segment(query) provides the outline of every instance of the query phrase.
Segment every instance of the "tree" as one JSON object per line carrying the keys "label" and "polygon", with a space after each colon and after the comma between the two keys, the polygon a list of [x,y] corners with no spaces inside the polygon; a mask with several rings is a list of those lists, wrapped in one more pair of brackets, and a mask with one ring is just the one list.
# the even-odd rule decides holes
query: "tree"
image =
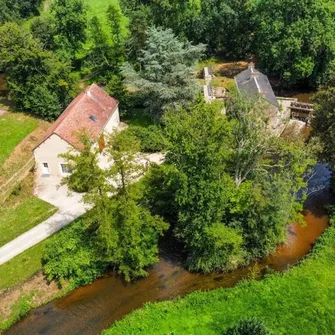
{"label": "tree", "polygon": [[18,108],[28,111],[42,118],[49,120],[57,118],[61,112],[72,98],[75,92],[75,82],[71,72],[71,68],[68,63],[60,62],[52,52],[44,50],[40,42],[32,37],[30,33],[25,32],[20,26],[14,23],[7,23],[0,27],[0,69],[7,74],[7,84],[10,90],[10,98],[14,100]]}
{"label": "tree", "polygon": [[177,172],[171,176],[178,179],[178,186],[174,199],[178,209],[178,221],[175,227],[175,234],[185,245],[188,252],[188,267],[193,270],[210,271],[221,269],[232,269],[243,262],[242,239],[239,231],[222,224],[222,219],[226,206],[234,188],[233,181],[225,171],[229,152],[226,148],[230,146],[231,139],[229,123],[213,104],[208,105],[202,102],[186,109],[179,109],[177,113],[171,110],[164,119],[166,124],[166,130],[170,145],[168,148],[166,162],[176,168]]}
{"label": "tree", "polygon": [[100,152],[99,148],[95,147],[89,139],[89,138],[85,132],[83,133],[79,133],[78,136],[82,144],[82,149],[79,156],[76,149],[71,150],[67,153],[62,155],[69,165],[71,171],[70,175],[64,178],[63,183],[68,185],[69,189],[76,192],[89,192],[93,190],[102,185],[105,177],[105,173],[98,163],[99,156]]}
{"label": "tree", "polygon": [[248,56],[251,51],[252,33],[251,16],[252,14],[249,9],[249,2],[244,0],[223,1],[211,0],[203,0],[201,3],[201,9],[198,15],[196,15],[193,24],[189,26],[189,31],[186,32],[186,36],[191,40],[207,44],[207,52],[210,54],[222,54],[226,57],[238,59]]}
{"label": "tree", "polygon": [[199,60],[203,53],[204,49],[203,45],[192,46],[189,42],[184,43],[178,40],[174,35],[171,30],[163,30],[159,28],[150,28],[148,31],[148,38],[146,42],[146,47],[142,51],[142,56],[140,59],[141,68],[138,72],[129,63],[122,67],[122,73],[125,78],[126,83],[140,92],[145,98],[145,106],[148,112],[154,117],[158,119],[165,110],[169,107],[183,105],[194,100],[195,96],[198,91],[198,87],[194,79],[193,70],[195,63]]}
{"label": "tree", "polygon": [[188,255],[188,267],[192,270],[207,271],[232,269],[253,259],[263,257],[273,251],[277,245],[285,240],[287,225],[291,222],[302,222],[302,201],[298,199],[297,192],[306,186],[304,177],[309,167],[315,163],[309,148],[302,142],[287,142],[268,133],[264,117],[267,107],[259,101],[240,101],[235,99],[226,103],[226,115],[222,114],[220,105],[199,103],[185,109],[171,110],[164,116],[168,146],[166,161],[169,168],[162,168],[156,178],[151,177],[147,198],[151,208],[157,207],[158,213],[170,219],[163,207],[171,208],[175,235],[184,245]]}
{"label": "tree", "polygon": [[334,59],[334,24],[335,12],[326,1],[314,0],[301,0],[297,1],[293,0],[278,0],[272,1],[266,0],[262,0],[255,3],[253,18],[255,29],[254,34],[255,38],[254,45],[254,50],[261,66],[267,73],[279,76],[284,81],[288,84],[292,85],[302,81],[314,86],[325,81],[325,76],[332,60]]}
{"label": "tree", "polygon": [[142,6],[141,8],[131,12],[129,26],[129,37],[126,43],[126,47],[128,52],[128,58],[133,64],[138,65],[138,60],[141,55],[141,50],[145,48],[145,44],[147,37],[147,33],[149,26],[149,12],[148,7]]}
{"label": "tree", "polygon": [[27,18],[33,15],[38,15],[38,8],[41,4],[41,0],[0,0],[0,23],[11,21],[18,21],[23,18]]}
{"label": "tree", "polygon": [[77,52],[82,48],[82,44],[86,42],[87,13],[82,0],[56,0],[52,3],[52,7],[51,11],[55,20],[55,42],[61,54],[64,58],[73,60],[76,52]]}
{"label": "tree", "polygon": [[322,147],[322,152],[320,153],[320,157],[323,161],[328,163],[333,171],[335,168],[335,155],[334,151],[335,139],[335,133],[334,129],[335,119],[335,87],[331,84],[320,89],[314,98],[315,105],[314,116],[312,120],[312,136],[318,138],[321,143]]}
{"label": "tree", "polygon": [[[72,255],[76,258],[73,263],[73,267],[68,262],[69,247],[67,243],[58,246],[53,244],[47,255],[57,254],[57,262],[51,261],[51,256],[46,257],[46,268],[51,278],[61,278],[72,279],[72,272],[77,281],[79,264],[87,265],[88,273],[83,272],[79,274],[83,281],[102,274],[95,269],[101,269],[102,265],[114,267],[128,281],[134,278],[146,276],[145,267],[157,261],[158,249],[158,237],[169,227],[159,216],[151,214],[142,200],[142,189],[140,184],[134,183],[141,174],[142,166],[138,161],[139,142],[125,131],[121,133],[112,135],[105,152],[111,165],[103,171],[97,164],[97,150],[89,150],[90,146],[88,141],[81,156],[71,153],[65,155],[72,167],[74,173],[66,180],[72,188],[74,186],[87,190],[83,200],[92,206],[92,210],[86,215],[85,222],[77,238],[82,246],[89,233],[91,254],[94,259],[88,262],[86,248],[81,252],[73,251]],[[58,270],[56,262],[60,263]]]}
{"label": "tree", "polygon": [[181,38],[185,37],[193,17],[198,15],[199,6],[196,1],[182,0],[135,0],[129,1],[121,0],[120,3],[121,7],[132,22],[135,17],[145,13],[145,21],[147,21],[147,27],[152,25],[166,29],[172,29],[175,34]]}
{"label": "tree", "polygon": [[106,84],[110,79],[110,78],[115,71],[115,64],[113,48],[109,40],[107,35],[104,31],[98,18],[95,15],[90,22],[89,29],[92,42],[92,46],[89,54],[86,60],[86,64],[89,68],[90,75],[98,82]]}
{"label": "tree", "polygon": [[52,18],[48,18],[46,19],[37,17],[32,23],[30,28],[32,34],[34,38],[39,40],[42,44],[44,49],[50,50],[54,49],[55,45],[54,44],[54,36],[55,32],[54,31],[55,27],[54,22]]}

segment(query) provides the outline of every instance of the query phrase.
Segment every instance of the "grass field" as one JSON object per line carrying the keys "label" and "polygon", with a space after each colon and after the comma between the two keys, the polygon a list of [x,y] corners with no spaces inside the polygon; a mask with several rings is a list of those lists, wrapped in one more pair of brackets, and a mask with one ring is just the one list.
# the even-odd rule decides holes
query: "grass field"
{"label": "grass field", "polygon": [[18,144],[30,133],[38,126],[39,122],[38,120],[29,116],[25,115],[21,113],[14,113],[8,112],[1,116],[0,117],[0,168],[6,159],[11,153],[16,146]]}
{"label": "grass field", "polygon": [[247,317],[254,317],[263,321],[273,334],[306,335],[314,335],[318,334],[327,335],[335,334],[335,283],[334,279],[335,269],[335,227],[331,226],[319,241],[312,254],[298,266],[282,274],[271,275],[261,281],[246,281],[230,289],[219,289],[208,292],[197,292],[180,299],[147,305],[143,308],[134,312],[115,324],[112,328],[104,332],[103,335],[146,334],[172,334],[177,335],[190,334],[223,334],[227,328]]}
{"label": "grass field", "polygon": [[0,209],[0,247],[45,220],[53,214],[55,213],[56,209],[55,207],[35,197],[31,197],[20,202],[12,206],[3,206]]}
{"label": "grass field", "polygon": [[[29,174],[19,185],[12,194],[0,207],[0,247],[21,234],[50,217],[58,208],[33,196],[34,179],[33,174]],[[37,246],[32,248],[8,262],[0,266],[0,291],[4,288],[14,285],[28,278],[35,273],[41,268],[41,259],[43,250],[41,246]]]}
{"label": "grass field", "polygon": [[9,261],[4,264],[0,265],[0,291],[13,286],[24,281],[32,276],[39,271],[42,267],[42,259],[46,242],[45,240],[39,244],[31,248]]}

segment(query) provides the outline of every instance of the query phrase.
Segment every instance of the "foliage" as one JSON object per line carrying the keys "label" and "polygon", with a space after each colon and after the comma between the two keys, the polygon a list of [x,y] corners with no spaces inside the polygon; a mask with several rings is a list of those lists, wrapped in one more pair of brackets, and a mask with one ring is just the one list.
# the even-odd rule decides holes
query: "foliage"
{"label": "foliage", "polygon": [[75,53],[79,51],[86,40],[87,11],[82,0],[53,0],[51,11],[54,17],[55,25],[55,42],[58,49],[61,49],[61,55],[66,59],[74,59]]}
{"label": "foliage", "polygon": [[43,270],[49,280],[57,280],[61,282],[67,279],[71,279],[75,285],[83,285],[91,282],[103,273],[103,272],[107,267],[107,263],[99,260],[91,234],[83,229],[84,222],[80,220],[71,225],[69,228],[58,233],[53,239],[48,241],[43,258]]}
{"label": "foliage", "polygon": [[[142,190],[138,185],[132,183],[141,175],[142,165],[138,162],[139,142],[125,131],[111,136],[104,153],[112,164],[103,171],[97,164],[97,151],[91,149],[89,143],[84,141],[85,147],[83,153],[79,156],[70,153],[64,156],[68,160],[74,172],[66,181],[77,188],[88,190],[83,200],[92,206],[92,210],[88,213],[84,223],[76,227],[71,233],[67,233],[48,246],[45,258],[45,271],[51,279],[72,279],[78,285],[89,282],[101,274],[110,265],[129,281],[134,278],[141,277],[147,275],[145,268],[157,261],[158,249],[158,238],[168,226],[158,215],[152,215],[142,202]],[[73,232],[73,239],[69,238]],[[80,171],[86,171],[83,175]]]}
{"label": "foliage", "polygon": [[192,17],[197,14],[198,8],[196,1],[190,0],[151,0],[147,1],[137,0],[133,0],[129,1],[125,0],[121,0],[120,3],[125,12],[132,22],[138,22],[134,17],[140,17],[144,18],[144,26],[148,26],[150,25],[163,27],[165,29],[172,29],[177,36],[184,37],[188,27],[192,22]]}
{"label": "foliage", "polygon": [[244,281],[233,288],[225,289],[218,289],[207,292],[195,292],[181,299],[150,304],[128,315],[124,319],[113,324],[110,329],[105,331],[103,335],[148,334],[167,334],[171,333],[184,334],[225,334],[226,330],[245,318],[254,318],[258,320],[264,320],[264,324],[270,329],[273,334],[285,334],[300,335],[302,331],[308,334],[333,334],[335,330],[335,318],[333,301],[335,285],[332,279],[335,269],[334,257],[335,249],[335,227],[330,227],[323,237],[319,240],[312,254],[298,266],[282,274],[269,275],[263,281]]}
{"label": "foliage", "polygon": [[166,141],[163,130],[160,126],[156,125],[149,125],[148,127],[136,126],[131,126],[129,129],[125,130],[130,133],[137,138],[140,142],[141,151],[151,153],[162,151],[166,148]]}
{"label": "foliage", "polygon": [[177,220],[174,230],[175,236],[183,242],[188,253],[188,267],[193,270],[207,271],[232,269],[251,259],[262,257],[273,251],[277,244],[284,240],[287,224],[293,220],[301,221],[302,204],[297,198],[297,192],[305,186],[304,175],[313,162],[311,150],[302,143],[290,143],[272,136],[266,126],[265,111],[263,104],[257,101],[246,102],[237,98],[226,102],[226,117],[220,111],[221,105],[199,103],[184,109],[172,110],[167,113],[164,119],[166,132],[168,141],[166,163],[171,166],[171,170],[161,170],[156,178],[151,178],[154,187],[147,187],[154,193],[148,197],[151,208],[155,206],[155,197],[159,211],[165,216],[163,206],[175,209]]}
{"label": "foliage", "polygon": [[227,330],[224,334],[227,335],[270,335],[270,333],[264,325],[262,321],[257,320],[253,319],[246,319],[239,322],[239,323],[232,327]]}
{"label": "foliage", "polygon": [[314,85],[325,81],[324,75],[329,67],[330,61],[334,59],[334,24],[335,13],[333,8],[329,5],[328,1],[316,0],[278,0],[274,1],[262,0],[255,3],[253,18],[255,26],[255,33],[254,50],[260,64],[267,73],[276,75],[289,84],[294,84],[300,81],[306,81]]}
{"label": "foliage", "polygon": [[82,192],[87,192],[91,190],[96,188],[104,177],[104,171],[99,167],[98,162],[99,149],[94,147],[85,134],[78,134],[83,144],[83,147],[81,151],[80,155],[78,155],[78,151],[73,150],[61,156],[66,159],[72,172],[70,175],[64,178],[63,183],[66,183],[71,190],[81,193]]}
{"label": "foliage", "polygon": [[171,30],[163,30],[159,28],[149,28],[148,33],[148,37],[140,59],[141,68],[138,72],[129,63],[122,67],[122,72],[126,83],[140,92],[145,98],[145,106],[148,112],[156,118],[160,117],[163,111],[172,106],[183,105],[193,100],[198,90],[197,85],[193,78],[192,71],[196,61],[201,57],[204,49],[203,45],[192,46],[189,42],[185,43],[181,42],[174,35]]}
{"label": "foliage", "polygon": [[252,22],[251,18],[253,13],[249,9],[249,2],[242,0],[225,1],[207,0],[202,0],[199,14],[193,17],[193,24],[191,24],[187,33],[187,37],[191,40],[207,44],[207,52],[210,54],[221,54],[225,57],[236,59],[246,57],[250,54],[252,41],[251,35],[253,31]]}
{"label": "foliage", "polygon": [[7,76],[7,84],[10,90],[10,97],[14,100],[18,107],[37,115],[42,118],[50,120],[56,118],[67,104],[73,95],[74,91],[74,81],[69,64],[61,62],[49,51],[44,50],[40,42],[34,39],[31,34],[27,33],[15,23],[7,23],[0,27],[0,68]]}
{"label": "foliage", "polygon": [[38,14],[38,8],[41,4],[42,0],[0,0],[0,23],[11,21],[17,21],[22,18],[26,18],[30,16]]}
{"label": "foliage", "polygon": [[37,17],[32,23],[30,27],[31,32],[34,38],[39,40],[42,44],[44,49],[51,50],[56,47],[55,46],[54,40],[55,30],[55,26],[53,18],[41,18]]}
{"label": "foliage", "polygon": [[335,156],[334,152],[335,138],[335,132],[333,127],[335,120],[335,86],[330,86],[328,87],[324,87],[320,89],[314,98],[315,105],[314,116],[312,120],[312,136],[318,137],[320,141],[322,146],[321,159],[329,164],[329,165],[334,171],[335,167]]}
{"label": "foliage", "polygon": [[120,106],[122,106],[121,110],[120,111],[120,116],[124,117],[125,116],[129,113],[131,108],[133,104],[133,100],[131,95],[127,90],[122,78],[121,75],[111,75],[110,77],[109,75],[109,80],[105,89],[108,94],[112,96],[117,100],[119,101]]}

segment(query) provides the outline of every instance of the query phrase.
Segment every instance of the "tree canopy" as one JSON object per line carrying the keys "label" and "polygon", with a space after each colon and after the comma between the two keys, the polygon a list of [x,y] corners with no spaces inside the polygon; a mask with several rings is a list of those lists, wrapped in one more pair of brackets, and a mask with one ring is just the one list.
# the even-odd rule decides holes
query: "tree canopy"
{"label": "tree canopy", "polygon": [[72,98],[75,92],[75,87],[70,65],[65,62],[61,62],[52,52],[45,50],[39,40],[34,39],[32,35],[24,30],[16,23],[6,23],[0,27],[0,68],[7,76],[7,84],[10,90],[10,98],[13,99],[19,108],[32,113],[45,119],[51,120],[57,118]]}
{"label": "tree canopy", "polygon": [[155,187],[150,190],[154,193],[148,198],[153,207],[164,210],[160,214],[166,217],[170,215],[164,211],[165,206],[174,210],[174,234],[184,244],[188,254],[188,267],[193,270],[207,271],[232,269],[254,258],[262,257],[273,251],[278,243],[285,239],[287,224],[293,220],[302,220],[301,213],[302,205],[295,194],[305,185],[303,175],[314,161],[303,143],[292,143],[273,137],[262,123],[260,116],[265,111],[263,104],[257,101],[248,103],[235,97],[233,102],[226,104],[227,117],[221,113],[219,105],[198,103],[190,107],[171,110],[165,115],[164,120],[169,143],[166,160],[167,166],[149,180]]}
{"label": "tree canopy", "polygon": [[255,53],[259,60],[262,67],[270,74],[277,75],[286,82],[290,84],[294,84],[300,81],[308,82],[313,85],[324,82],[327,71],[335,55],[334,42],[335,20],[335,12],[328,1],[316,0],[277,0],[273,1],[265,0],[261,0],[255,3],[255,8],[253,17],[255,34],[254,49]]}
{"label": "tree canopy", "polygon": [[123,66],[122,71],[126,83],[137,90],[142,94],[145,106],[148,112],[158,119],[168,107],[183,105],[194,100],[195,96],[198,91],[198,87],[194,79],[193,71],[195,63],[203,56],[204,46],[202,45],[193,46],[188,42],[181,42],[173,33],[170,29],[164,30],[160,28],[150,27],[147,33],[148,37],[139,59],[140,65],[140,70],[136,71],[133,66],[129,63]]}
{"label": "tree canopy", "polygon": [[[108,168],[102,169],[97,162],[98,151],[94,149],[89,141],[84,141],[86,148],[79,157],[75,152],[64,155],[74,172],[66,180],[70,187],[87,191],[84,198],[86,203],[91,205],[92,209],[86,216],[84,226],[69,243],[61,244],[62,235],[47,248],[45,259],[45,271],[51,279],[71,279],[80,284],[88,282],[98,276],[109,266],[116,270],[128,281],[135,278],[147,276],[146,267],[156,262],[158,253],[158,238],[169,226],[157,215],[152,215],[142,200],[143,191],[140,184],[135,183],[143,167],[136,156],[141,146],[136,138],[126,132],[112,135],[105,152],[106,157],[110,164]],[[76,239],[84,240],[89,237],[90,241],[88,254],[86,245],[79,242],[79,249],[71,249],[72,241]],[[69,253],[75,260],[72,264],[68,263]],[[77,269],[88,267],[88,274]],[[51,257],[53,253],[57,255],[56,263]],[[86,255],[94,258],[88,261]]]}

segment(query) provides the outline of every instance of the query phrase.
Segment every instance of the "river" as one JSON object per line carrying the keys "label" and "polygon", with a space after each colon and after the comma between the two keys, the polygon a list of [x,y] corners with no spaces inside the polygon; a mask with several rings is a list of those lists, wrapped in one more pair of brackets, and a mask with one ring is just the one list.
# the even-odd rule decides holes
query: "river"
{"label": "river", "polygon": [[[266,273],[270,271],[283,271],[303,258],[311,249],[316,239],[324,232],[328,224],[328,218],[325,214],[325,206],[333,200],[328,188],[330,173],[325,165],[316,166],[316,173],[309,183],[309,190],[311,194],[305,203],[305,226],[294,224],[290,225],[287,232],[288,236],[286,244],[279,246],[274,254],[264,260],[226,274],[219,273],[203,274],[190,273],[181,267],[181,258],[178,252],[169,246],[163,248],[159,262],[150,269],[148,277],[132,283],[126,283],[113,273],[96,281],[90,285],[78,288],[62,298],[53,301],[39,308],[33,310],[22,320],[9,329],[6,334],[11,335],[38,334],[71,335],[78,334],[85,335],[97,334],[114,322],[133,310],[140,307],[145,303],[169,299],[179,296],[183,296],[196,290],[208,290],[221,287],[232,287],[241,279],[253,276],[259,279]],[[320,186],[325,187],[319,191]]]}

